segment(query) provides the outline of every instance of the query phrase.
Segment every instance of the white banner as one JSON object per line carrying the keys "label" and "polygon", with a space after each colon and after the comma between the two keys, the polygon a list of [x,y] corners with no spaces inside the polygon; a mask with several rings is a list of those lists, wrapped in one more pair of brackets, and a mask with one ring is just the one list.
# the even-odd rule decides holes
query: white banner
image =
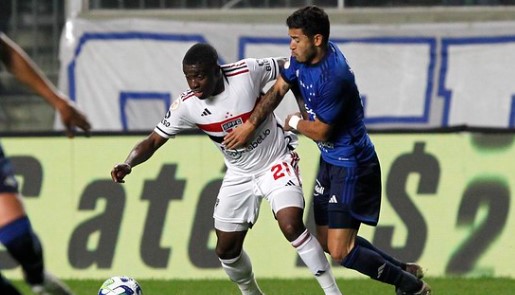
{"label": "white banner", "polygon": [[[371,128],[425,128],[461,126],[507,128],[515,126],[515,86],[511,80],[515,75],[515,22],[497,22],[499,23],[399,25],[331,25],[331,40],[340,46],[353,68],[365,107],[366,123]],[[68,20],[62,35],[60,55],[61,59],[60,86],[90,117],[95,131],[151,130],[163,116],[171,102],[188,87],[182,72],[182,58],[189,47],[197,42],[209,42],[219,51],[220,63],[233,62],[246,57],[289,56],[289,39],[285,24],[230,24],[133,19],[95,21],[80,19]],[[277,109],[281,117],[296,110],[296,104],[289,95]]]}

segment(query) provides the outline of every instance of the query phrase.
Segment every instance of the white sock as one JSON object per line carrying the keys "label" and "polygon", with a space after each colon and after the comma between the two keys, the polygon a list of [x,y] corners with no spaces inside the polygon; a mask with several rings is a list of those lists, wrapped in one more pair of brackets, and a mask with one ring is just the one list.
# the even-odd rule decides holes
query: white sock
{"label": "white sock", "polygon": [[262,295],[263,293],[258,286],[253,274],[252,267],[250,259],[243,249],[241,253],[238,257],[231,259],[220,259],[223,268],[228,275],[231,280],[237,284],[241,291],[243,295]]}
{"label": "white sock", "polygon": [[291,242],[292,245],[296,250],[298,254],[306,265],[314,275],[326,295],[342,295],[337,285],[326,256],[320,244],[306,229],[295,241]]}

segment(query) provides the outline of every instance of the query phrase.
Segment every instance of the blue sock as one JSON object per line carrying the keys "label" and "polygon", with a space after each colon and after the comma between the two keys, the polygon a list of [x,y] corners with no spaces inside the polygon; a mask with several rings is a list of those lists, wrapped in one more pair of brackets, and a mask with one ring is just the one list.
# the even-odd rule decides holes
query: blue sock
{"label": "blue sock", "polygon": [[22,295],[7,279],[0,274],[0,294],[5,295]]}
{"label": "blue sock", "polygon": [[372,279],[393,285],[404,291],[411,292],[417,292],[422,286],[422,282],[412,275],[404,271],[399,267],[393,264],[374,251],[356,244],[349,254],[344,259],[341,264],[346,267],[355,270],[372,278]]}
{"label": "blue sock", "polygon": [[357,236],[356,241],[357,244],[361,246],[369,249],[377,253],[383,257],[385,259],[391,263],[399,267],[404,270],[406,269],[406,264],[394,258],[381,250],[377,248],[371,243],[367,240],[359,236]]}
{"label": "blue sock", "polygon": [[39,240],[32,230],[28,217],[24,216],[0,228],[0,241],[5,247],[9,253],[21,266],[25,275],[26,280],[30,285],[43,283],[43,267],[44,269],[42,248]]}

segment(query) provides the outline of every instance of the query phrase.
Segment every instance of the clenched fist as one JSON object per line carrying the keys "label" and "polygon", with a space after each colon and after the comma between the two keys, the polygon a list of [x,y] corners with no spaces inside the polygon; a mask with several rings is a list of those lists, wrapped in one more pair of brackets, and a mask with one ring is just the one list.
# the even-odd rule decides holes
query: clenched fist
{"label": "clenched fist", "polygon": [[113,168],[111,172],[111,176],[113,181],[119,183],[124,183],[124,177],[129,174],[131,173],[131,166],[125,163],[121,163],[123,164],[116,164]]}

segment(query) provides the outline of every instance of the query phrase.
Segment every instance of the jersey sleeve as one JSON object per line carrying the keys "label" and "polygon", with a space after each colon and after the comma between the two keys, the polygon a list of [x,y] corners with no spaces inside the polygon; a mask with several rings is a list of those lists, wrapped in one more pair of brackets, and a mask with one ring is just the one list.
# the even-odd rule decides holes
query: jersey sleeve
{"label": "jersey sleeve", "polygon": [[298,64],[295,58],[294,57],[290,57],[288,61],[285,64],[284,68],[281,72],[281,75],[284,80],[290,85],[297,81],[297,79],[296,72],[298,68]]}
{"label": "jersey sleeve", "polygon": [[280,69],[278,59],[282,58],[261,58],[257,59],[249,58],[245,60],[250,70],[250,74],[253,81],[255,85],[259,87],[260,89],[264,87],[267,83],[276,79],[280,73]]}
{"label": "jersey sleeve", "polygon": [[162,120],[158,123],[154,129],[154,131],[164,138],[171,138],[182,131],[187,129],[191,129],[197,127],[192,121],[188,119],[188,114],[186,105],[183,101],[182,97],[178,97],[172,104]]}

